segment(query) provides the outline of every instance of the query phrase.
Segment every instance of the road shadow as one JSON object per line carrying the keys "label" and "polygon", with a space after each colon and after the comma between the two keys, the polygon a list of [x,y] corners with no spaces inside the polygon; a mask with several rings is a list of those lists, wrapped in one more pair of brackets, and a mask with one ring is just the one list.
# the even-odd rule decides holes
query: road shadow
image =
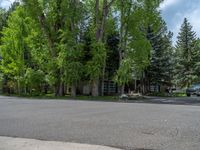
{"label": "road shadow", "polygon": [[145,97],[144,99],[136,100],[128,100],[125,102],[134,103],[143,103],[158,104],[164,104],[179,105],[189,105],[200,106],[200,97],[177,97],[179,98],[175,97]]}

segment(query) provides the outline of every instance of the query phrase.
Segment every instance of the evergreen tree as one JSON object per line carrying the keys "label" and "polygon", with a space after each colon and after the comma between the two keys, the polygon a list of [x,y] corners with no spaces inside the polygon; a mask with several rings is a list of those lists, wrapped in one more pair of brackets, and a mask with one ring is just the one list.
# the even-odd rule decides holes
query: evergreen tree
{"label": "evergreen tree", "polygon": [[172,38],[172,33],[167,31],[167,28],[165,23],[163,22],[161,29],[158,33],[153,33],[150,31],[150,27],[148,30],[148,37],[151,43],[152,47],[151,57],[150,59],[151,61],[149,69],[148,75],[150,82],[150,84],[155,85],[171,85],[172,76],[172,72],[173,68],[172,69],[173,64],[172,64],[174,59],[173,58],[173,50],[171,38]]}
{"label": "evergreen tree", "polygon": [[[121,94],[125,93],[124,92],[124,86],[129,82],[134,79],[138,79],[138,77],[143,78],[144,70],[149,66],[150,60],[149,58],[151,49],[152,49],[150,42],[146,36],[146,31],[149,24],[154,30],[158,30],[160,23],[160,14],[157,8],[158,8],[162,0],[156,0],[148,1],[150,0],[133,1],[119,1],[119,6],[120,18],[120,29],[119,33],[120,37],[119,42],[119,57],[120,55],[119,64],[119,68],[116,74],[115,80],[121,87]],[[143,87],[142,91],[145,92],[145,90]],[[146,86],[143,83],[142,87]],[[154,22],[151,21],[154,20]]]}
{"label": "evergreen tree", "polygon": [[[59,96],[65,95],[64,90],[66,86],[71,88],[71,95],[76,96],[76,90],[79,86],[79,82],[85,80],[90,81],[92,87],[90,92],[94,96],[103,95],[104,87],[104,79],[111,80],[113,76],[118,85],[123,93],[125,85],[131,81],[141,79],[143,90],[146,85],[144,81],[145,76],[144,73],[151,62],[155,69],[153,74],[155,82],[168,82],[170,69],[168,67],[171,61],[169,57],[171,53],[171,47],[170,34],[164,33],[157,34],[161,26],[161,17],[158,8],[162,0],[142,0],[138,1],[126,0],[40,0],[21,0],[21,3],[14,3],[8,12],[12,14],[8,22],[6,19],[6,10],[1,10],[0,13],[3,25],[0,25],[0,30],[4,27],[2,34],[0,50],[2,59],[1,62],[1,70],[4,76],[8,77],[8,80],[13,82],[10,85],[18,86],[18,92],[30,91],[33,89],[40,93],[46,84],[47,86],[46,91],[50,91]],[[149,40],[147,36],[147,29],[150,25],[152,32],[156,35],[155,39]],[[152,46],[155,50],[151,58]],[[16,10],[15,9],[17,5],[21,5]],[[198,65],[196,65],[196,70],[198,70]],[[26,87],[22,87],[25,83]]]}
{"label": "evergreen tree", "polygon": [[195,51],[196,34],[192,29],[192,27],[186,18],[185,18],[178,35],[178,40],[176,46],[176,65],[177,63],[175,70],[175,80],[177,84],[178,85],[182,87],[189,87],[195,80],[195,73],[194,66],[196,62],[195,57],[194,58],[196,49]]}
{"label": "evergreen tree", "polygon": [[193,55],[193,58],[195,62],[194,63],[194,76],[195,82],[200,83],[200,39],[197,39],[195,43],[195,51]]}
{"label": "evergreen tree", "polygon": [[[6,10],[1,8],[0,9],[0,30],[1,32],[6,23],[6,18],[7,14],[6,16]],[[1,37],[1,33],[0,35]]]}

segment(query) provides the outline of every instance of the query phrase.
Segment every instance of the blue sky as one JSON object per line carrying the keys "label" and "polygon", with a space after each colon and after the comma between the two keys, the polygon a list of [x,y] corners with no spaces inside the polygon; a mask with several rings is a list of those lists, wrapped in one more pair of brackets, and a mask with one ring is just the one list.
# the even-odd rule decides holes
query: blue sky
{"label": "blue sky", "polygon": [[[173,42],[175,45],[176,38],[178,33],[180,29],[181,24],[183,23],[183,19],[186,17],[189,21],[193,27],[193,30],[198,34],[196,35],[200,36],[200,0],[164,0],[160,7],[162,15],[167,24],[169,30],[173,32],[174,33]],[[14,0],[0,0],[0,6],[5,7],[7,8]]]}
{"label": "blue sky", "polygon": [[200,0],[164,0],[164,1],[161,5],[161,9],[162,15],[167,24],[169,30],[173,32],[174,33],[173,42],[175,45],[176,38],[179,31],[184,18],[187,18],[193,27],[193,30],[198,34],[196,35],[200,36]]}
{"label": "blue sky", "polygon": [[6,8],[8,8],[13,1],[14,3],[14,0],[0,0],[0,6]]}

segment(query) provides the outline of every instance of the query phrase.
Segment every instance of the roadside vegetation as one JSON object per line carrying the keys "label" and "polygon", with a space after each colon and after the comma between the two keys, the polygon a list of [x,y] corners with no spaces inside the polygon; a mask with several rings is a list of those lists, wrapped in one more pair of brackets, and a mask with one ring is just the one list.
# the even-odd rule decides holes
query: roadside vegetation
{"label": "roadside vegetation", "polygon": [[[172,42],[173,33],[168,30],[165,22],[161,16],[159,9],[162,0],[140,0],[136,1],[130,0],[38,0],[22,0],[19,2],[14,2],[8,10],[0,8],[0,80],[1,92],[4,94],[33,97],[61,97],[79,99],[112,99],[125,93],[138,93],[161,96],[168,96],[169,91],[168,89],[175,86],[183,88],[188,87],[192,84],[200,82],[200,41],[192,27],[185,17],[175,47]],[[186,96],[182,93],[174,93],[169,96]],[[106,97],[104,95],[115,95]]]}

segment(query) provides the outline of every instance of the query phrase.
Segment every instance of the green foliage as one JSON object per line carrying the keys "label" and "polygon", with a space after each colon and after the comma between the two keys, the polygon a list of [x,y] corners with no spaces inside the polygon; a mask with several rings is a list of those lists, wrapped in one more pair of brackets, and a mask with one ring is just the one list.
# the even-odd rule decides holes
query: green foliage
{"label": "green foliage", "polygon": [[[16,11],[14,10],[18,7],[16,6],[19,6],[19,2],[13,2],[10,8],[7,10],[0,7],[0,31],[2,31],[3,27],[6,27],[7,25],[8,18],[13,11]],[[0,34],[0,39],[1,37],[1,32]]]}
{"label": "green foliage", "polygon": [[39,91],[40,86],[44,83],[45,79],[44,76],[45,78],[44,72],[40,70],[34,70],[30,68],[27,68],[26,72],[24,78],[25,76],[25,81],[26,85],[28,85],[31,89],[35,89]]}
{"label": "green foliage", "polygon": [[138,40],[133,40],[135,41],[130,42],[130,47],[134,47],[129,50],[127,55],[132,58],[129,58],[132,60],[132,64],[136,65],[135,66],[134,68],[138,71],[141,72],[148,66],[150,62],[149,61],[150,52],[152,48],[150,42],[146,39],[136,39]]}
{"label": "green foliage", "polygon": [[0,9],[0,30],[1,32],[6,23],[7,17],[6,10],[1,8]]}
{"label": "green foliage", "polygon": [[63,71],[64,75],[62,80],[63,80],[66,84],[71,85],[74,83],[78,83],[76,82],[80,81],[83,71],[83,66],[81,62],[80,61],[82,57],[82,46],[83,48],[82,44],[78,44],[74,45],[70,45],[72,46],[66,45],[61,45],[61,50],[58,57],[58,66],[61,68],[63,68]]}
{"label": "green foliage", "polygon": [[80,61],[82,56],[82,45],[79,40],[80,32],[80,27],[83,21],[83,7],[82,3],[78,1],[58,0],[52,0],[48,1],[44,0],[24,0],[24,5],[29,15],[34,21],[36,25],[33,29],[28,39],[30,46],[32,49],[31,53],[34,60],[37,65],[36,67],[40,68],[46,75],[46,82],[58,89],[61,84],[64,83],[68,85],[71,85],[78,82],[81,78],[82,72],[82,65]]}
{"label": "green foliage", "polygon": [[133,75],[133,71],[134,71],[132,68],[132,63],[130,59],[124,59],[121,63],[120,68],[118,70],[116,75],[114,79],[116,83],[117,82],[120,86],[127,84],[130,80],[132,80]]}
{"label": "green foliage", "polygon": [[149,27],[148,34],[148,39],[150,40],[153,50],[152,48],[151,55],[151,63],[148,70],[148,75],[152,84],[157,85],[166,85],[170,86],[172,83],[173,68],[174,62],[174,55],[171,38],[172,38],[172,33],[170,32],[168,33],[165,23],[163,21],[163,23],[160,29],[161,29],[158,33],[154,33]]}
{"label": "green foliage", "polygon": [[106,49],[104,45],[105,44],[98,42],[100,43],[92,43],[91,47],[92,51],[91,50],[92,57],[91,62],[90,60],[87,64],[87,68],[86,69],[87,75],[89,75],[90,79],[93,80],[100,77],[102,75],[102,71],[105,59],[106,59]]}
{"label": "green foliage", "polygon": [[194,82],[199,83],[200,81],[200,39],[197,39],[195,43],[195,50],[193,56],[193,58],[195,62],[194,63],[194,67],[193,65],[194,69],[193,67],[194,71]]}
{"label": "green foliage", "polygon": [[20,84],[25,73],[26,69],[27,61],[29,53],[25,39],[27,36],[29,31],[27,27],[28,24],[30,23],[23,8],[22,7],[18,7],[11,15],[8,20],[7,24],[9,25],[3,29],[2,34],[3,36],[1,40],[2,40],[2,44],[0,48],[1,49],[0,53],[2,58],[1,65],[1,71],[13,81],[13,82],[16,81],[18,85],[18,91],[20,94]]}
{"label": "green foliage", "polygon": [[195,72],[194,65],[199,61],[195,59],[195,53],[200,50],[195,48],[196,37],[196,33],[192,30],[192,27],[185,17],[178,36],[178,41],[176,47],[176,65],[177,63],[175,70],[175,80],[178,85],[182,87],[188,87],[193,83],[195,82],[197,76],[199,76],[198,74],[196,77]]}
{"label": "green foliage", "polygon": [[124,85],[132,79],[141,75],[144,70],[149,66],[150,62],[150,55],[152,48],[152,47],[147,37],[146,33],[148,26],[151,26],[154,31],[158,30],[158,28],[160,24],[160,15],[157,9],[158,8],[161,1],[157,0],[153,1],[142,0],[137,2],[130,1],[123,3],[123,1],[122,0],[119,4],[118,3],[121,17],[120,24],[121,24],[120,39],[120,48],[122,49],[123,57],[123,61],[122,61],[116,76],[117,76],[115,79],[119,85]]}
{"label": "green foliage", "polygon": [[[39,93],[43,91],[47,92],[51,91],[60,96],[64,93],[65,86],[70,86],[74,93],[80,82],[85,80],[92,81],[93,86],[92,91],[93,95],[98,95],[98,88],[101,80],[114,78],[118,85],[123,86],[132,80],[141,78],[143,73],[149,68],[149,66],[153,68],[153,75],[156,82],[163,80],[167,80],[171,71],[172,61],[170,57],[172,51],[170,38],[167,32],[162,30],[167,27],[164,25],[158,8],[162,0],[140,0],[136,1],[130,0],[70,0],[22,0],[21,3],[15,3],[8,11],[0,9],[0,30],[2,30],[0,46],[1,62],[0,69],[5,82],[5,85],[16,92],[21,93],[34,92]],[[192,75],[185,75],[195,81],[199,81],[199,62],[191,61],[194,68]],[[192,52],[192,60],[199,60],[199,41],[194,44]],[[177,48],[177,56],[185,60],[182,56],[187,54],[185,49],[183,54],[181,50],[185,45],[180,42]],[[176,60],[178,61],[177,70],[189,62]],[[148,31],[149,27],[151,29],[150,36]],[[104,90],[102,83],[102,91]]]}

